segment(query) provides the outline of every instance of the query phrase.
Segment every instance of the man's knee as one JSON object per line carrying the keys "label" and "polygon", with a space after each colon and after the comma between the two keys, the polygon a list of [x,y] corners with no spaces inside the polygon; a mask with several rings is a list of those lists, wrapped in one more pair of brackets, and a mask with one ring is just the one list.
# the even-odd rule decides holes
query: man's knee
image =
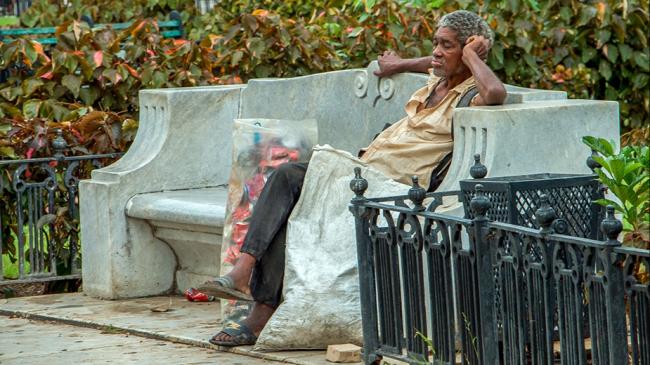
{"label": "man's knee", "polygon": [[285,181],[290,184],[298,184],[302,185],[307,168],[307,163],[302,163],[289,162],[279,166],[273,174],[278,178]]}

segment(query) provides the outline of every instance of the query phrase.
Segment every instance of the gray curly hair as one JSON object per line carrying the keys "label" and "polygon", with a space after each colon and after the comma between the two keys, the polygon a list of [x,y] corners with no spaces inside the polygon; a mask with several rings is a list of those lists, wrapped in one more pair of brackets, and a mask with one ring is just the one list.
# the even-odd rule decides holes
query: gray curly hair
{"label": "gray curly hair", "polygon": [[478,35],[482,36],[488,40],[490,47],[492,46],[494,39],[493,33],[486,22],[476,14],[472,12],[464,10],[458,10],[445,15],[438,21],[438,27],[447,27],[457,32],[459,41],[463,46],[467,39],[473,35]]}

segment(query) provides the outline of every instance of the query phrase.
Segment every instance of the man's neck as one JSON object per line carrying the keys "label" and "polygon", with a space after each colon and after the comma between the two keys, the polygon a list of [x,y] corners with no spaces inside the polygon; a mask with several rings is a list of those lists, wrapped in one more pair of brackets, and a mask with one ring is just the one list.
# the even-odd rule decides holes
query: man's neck
{"label": "man's neck", "polygon": [[447,78],[445,78],[443,82],[445,82],[448,90],[452,89],[459,85],[473,75],[469,71],[457,74],[452,75]]}

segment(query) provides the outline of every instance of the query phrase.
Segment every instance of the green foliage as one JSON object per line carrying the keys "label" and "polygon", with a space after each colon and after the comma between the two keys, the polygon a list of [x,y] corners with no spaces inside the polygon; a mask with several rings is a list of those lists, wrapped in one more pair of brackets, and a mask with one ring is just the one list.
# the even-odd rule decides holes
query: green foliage
{"label": "green foliage", "polygon": [[[8,254],[0,255],[3,262],[3,270],[2,277],[10,279],[14,279],[18,278],[19,274],[18,267],[17,263],[11,261],[11,259]],[[27,266],[25,269],[27,272],[29,269],[29,265],[27,262]]]}
{"label": "green foliage", "polygon": [[614,143],[601,138],[586,136],[582,141],[599,155],[592,158],[602,166],[595,169],[599,179],[618,200],[601,199],[596,202],[603,206],[611,205],[622,215],[624,229],[630,233],[624,239],[632,245],[647,248],[650,244],[650,237],[648,237],[648,229],[650,229],[650,146],[632,145],[623,147],[617,154]]}
{"label": "green foliage", "polygon": [[[575,0],[509,0],[472,2],[465,0],[289,0],[280,2],[272,0],[223,0],[211,12],[201,15],[194,6],[194,0],[138,0],[125,2],[73,0],[66,7],[61,0],[40,0],[20,17],[24,26],[57,25],[89,14],[98,23],[122,22],[138,17],[164,18],[173,10],[181,10],[188,39],[199,42],[209,38],[220,62],[216,77],[230,77],[245,80],[266,75],[283,77],[344,68],[363,67],[386,49],[393,49],[406,58],[430,54],[432,37],[439,16],[457,9],[472,10],[483,16],[495,31],[496,40],[488,61],[491,66],[505,82],[517,85],[567,91],[571,97],[616,100],[620,101],[621,121],[624,130],[640,127],[648,123],[650,103],[650,64],[647,31],[649,25],[648,2],[643,0],[601,0],[590,2]],[[308,57],[302,65],[294,65],[299,53],[320,55],[315,58]]]}
{"label": "green foliage", "polygon": [[430,53],[430,28],[434,28],[440,16],[453,10],[464,9],[473,11],[484,17],[495,33],[495,42],[488,61],[490,65],[505,82],[523,86],[567,91],[572,98],[620,100],[622,129],[638,128],[648,124],[650,101],[650,66],[647,33],[649,22],[647,1],[637,0],[622,2],[615,0],[603,0],[591,2],[572,0],[525,1],[519,0],[471,2],[463,0],[435,1],[403,1],[377,0],[371,9],[361,8],[362,13],[358,18],[365,30],[374,29],[381,24],[391,29],[391,34],[381,34],[387,42],[365,43],[366,56],[378,54],[386,44],[406,57]]}
{"label": "green foliage", "polygon": [[[201,46],[189,41],[164,39],[159,33],[154,21],[136,21],[129,29],[119,33],[109,30],[94,32],[79,22],[66,22],[57,29],[59,44],[46,53],[39,44],[28,39],[20,39],[0,44],[0,57],[8,78],[0,87],[0,158],[11,159],[51,156],[53,152],[50,148],[55,128],[61,129],[70,148],[69,154],[103,153],[125,151],[137,130],[137,93],[140,88],[158,87],[208,85],[222,82],[211,73],[212,56],[210,52],[203,52]],[[56,252],[58,272],[63,275],[70,270],[70,252],[67,243],[78,239],[78,220],[69,214],[67,196],[58,193],[55,197],[55,211],[51,213],[50,239]],[[2,217],[3,254],[15,261],[18,254],[18,220],[16,212],[19,208],[12,191],[0,191],[0,202]],[[5,189],[9,189],[14,178],[12,169],[2,167],[0,173]],[[60,191],[65,191],[63,184],[64,169],[53,161],[49,166],[55,169]],[[43,173],[33,166],[22,177],[34,181],[42,181]],[[79,167],[77,178],[88,178],[92,165],[88,161]]]}
{"label": "green foliage", "polygon": [[141,18],[150,17],[163,20],[171,11],[176,10],[185,12],[188,18],[196,13],[193,0],[136,0],[122,1],[100,0],[71,0],[67,1],[59,0],[35,0],[26,11],[21,14],[20,20],[23,27],[43,27],[56,26],[69,21],[80,20],[82,16],[88,16],[96,23],[119,23]]}
{"label": "green foliage", "polygon": [[13,16],[1,16],[0,19],[0,27],[16,26],[20,24],[20,20],[17,17]]}
{"label": "green foliage", "polygon": [[650,53],[646,31],[649,25],[648,2],[641,0],[626,1],[608,0],[589,2],[574,0],[512,0],[473,2],[465,0],[359,0],[317,1],[311,8],[301,0],[278,2],[267,0],[260,2],[232,0],[223,2],[209,14],[193,18],[188,26],[190,39],[199,40],[207,33],[225,34],[236,17],[263,9],[273,12],[284,19],[305,19],[307,31],[320,36],[324,33],[341,62],[332,66],[343,68],[363,67],[386,49],[392,49],[405,57],[416,57],[431,54],[432,48],[431,39],[440,16],[454,10],[463,9],[474,11],[484,17],[495,33],[495,42],[488,61],[490,65],[505,82],[523,86],[567,91],[571,98],[619,100],[622,130],[642,127],[648,123],[650,103]]}
{"label": "green foliage", "polygon": [[[0,157],[41,157],[47,146],[46,139],[52,137],[51,128],[62,128],[69,143],[79,154],[124,151],[133,136],[139,89],[178,86],[191,86],[215,84],[222,81],[213,76],[211,54],[190,41],[163,39],[154,21],[137,21],[129,28],[119,33],[109,30],[91,31],[84,23],[68,22],[59,26],[57,30],[59,45],[46,54],[40,44],[25,38],[0,45],[0,59],[8,75],[7,80],[0,88]],[[34,143],[40,134],[42,141]]]}

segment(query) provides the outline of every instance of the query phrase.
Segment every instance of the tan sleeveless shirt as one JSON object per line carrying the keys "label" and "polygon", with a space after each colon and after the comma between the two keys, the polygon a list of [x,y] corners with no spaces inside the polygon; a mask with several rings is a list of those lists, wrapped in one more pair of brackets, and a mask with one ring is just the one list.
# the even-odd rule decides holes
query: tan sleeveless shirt
{"label": "tan sleeveless shirt", "polygon": [[405,106],[407,116],[385,130],[366,148],[361,160],[376,168],[392,179],[410,185],[412,175],[418,175],[420,186],[428,188],[432,171],[444,157],[452,151],[453,142],[452,135],[452,118],[454,109],[459,99],[475,82],[474,77],[470,77],[450,91],[435,107],[425,108],[417,112],[419,106],[426,103],[427,98],[440,78],[431,73],[427,85],[415,92]]}

